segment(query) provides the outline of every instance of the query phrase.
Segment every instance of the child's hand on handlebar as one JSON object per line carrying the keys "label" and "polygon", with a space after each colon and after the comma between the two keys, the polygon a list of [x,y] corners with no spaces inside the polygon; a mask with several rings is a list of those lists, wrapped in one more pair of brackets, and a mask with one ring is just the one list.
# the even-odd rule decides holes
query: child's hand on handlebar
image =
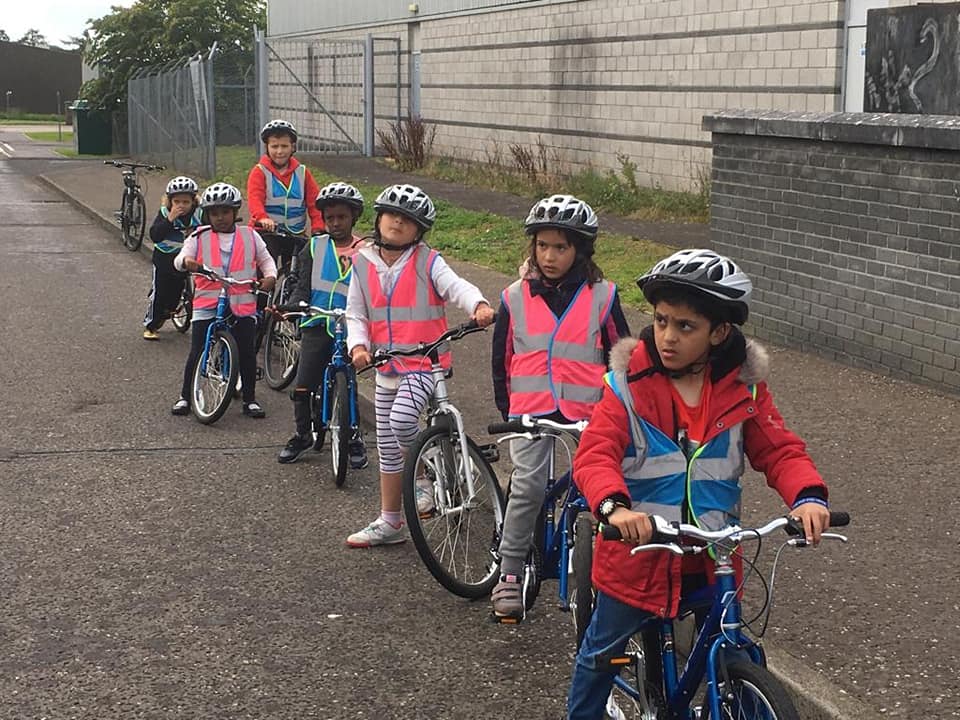
{"label": "child's hand on handlebar", "polygon": [[618,506],[607,518],[607,524],[614,526],[620,531],[623,542],[639,545],[649,543],[653,533],[651,521],[647,513],[635,512],[628,508]]}
{"label": "child's hand on handlebar", "polygon": [[276,230],[276,222],[269,218],[264,218],[257,221],[256,222],[257,227],[271,233]]}
{"label": "child's hand on handlebar", "polygon": [[197,272],[203,268],[202,264],[191,258],[184,258],[183,265],[185,270],[193,272]]}
{"label": "child's hand on handlebar", "polygon": [[372,363],[372,356],[368,349],[362,345],[358,345],[352,349],[350,354],[352,363],[357,371],[366,367]]}
{"label": "child's hand on handlebar", "polygon": [[815,546],[819,544],[822,533],[830,527],[830,513],[828,509],[819,503],[810,502],[801,504],[791,511],[790,515],[802,523],[806,540]]}
{"label": "child's hand on handlebar", "polygon": [[492,307],[487,302],[482,302],[476,306],[473,316],[473,320],[481,327],[486,327],[493,323],[495,319],[495,313]]}
{"label": "child's hand on handlebar", "polygon": [[259,288],[266,292],[270,292],[274,287],[276,283],[276,277],[263,277],[259,282]]}

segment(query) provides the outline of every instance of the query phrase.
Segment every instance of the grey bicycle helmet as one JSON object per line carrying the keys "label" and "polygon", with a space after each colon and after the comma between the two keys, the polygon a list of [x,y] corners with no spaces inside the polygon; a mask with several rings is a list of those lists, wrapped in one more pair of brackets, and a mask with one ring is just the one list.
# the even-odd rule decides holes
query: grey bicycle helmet
{"label": "grey bicycle helmet", "polygon": [[298,139],[298,133],[294,125],[288,121],[280,119],[268,121],[263,127],[260,133],[260,137],[262,142],[266,143],[268,136],[286,133],[291,137],[293,142],[296,143]]}
{"label": "grey bicycle helmet", "polygon": [[748,318],[752,284],[748,276],[730,259],[706,249],[689,249],[679,251],[657,263],[649,272],[638,279],[637,283],[649,302],[654,303],[660,290],[668,286],[689,288],[718,301],[728,310],[730,322],[741,326]]}
{"label": "grey bicycle helmet", "polygon": [[375,200],[374,208],[378,214],[384,212],[393,212],[401,214],[409,218],[425,231],[429,230],[434,224],[436,217],[436,212],[432,201],[424,191],[415,186],[398,184],[385,188]]}
{"label": "grey bicycle helmet", "polygon": [[242,197],[240,191],[235,187],[227,183],[220,182],[209,186],[203,193],[201,199],[201,208],[206,209],[214,207],[225,207],[240,208],[242,204]]}
{"label": "grey bicycle helmet", "polygon": [[168,197],[177,194],[196,194],[199,190],[198,184],[191,178],[184,176],[177,176],[170,180],[166,187],[165,192]]}
{"label": "grey bicycle helmet", "polygon": [[339,182],[334,182],[321,188],[315,202],[317,209],[321,210],[330,204],[341,203],[345,204],[356,210],[357,214],[362,213],[364,206],[364,198],[357,188],[347,183]]}
{"label": "grey bicycle helmet", "polygon": [[531,208],[524,225],[526,233],[531,235],[544,228],[553,228],[571,231],[586,239],[591,240],[595,239],[598,231],[598,219],[592,208],[586,203],[571,195],[553,195],[540,200]]}

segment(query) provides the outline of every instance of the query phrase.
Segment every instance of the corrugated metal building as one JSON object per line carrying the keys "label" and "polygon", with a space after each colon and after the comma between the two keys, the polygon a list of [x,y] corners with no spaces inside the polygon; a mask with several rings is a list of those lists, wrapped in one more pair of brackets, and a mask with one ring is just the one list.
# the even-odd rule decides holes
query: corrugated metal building
{"label": "corrugated metal building", "polygon": [[[541,138],[563,168],[574,171],[584,167],[616,168],[622,155],[637,163],[639,181],[668,188],[695,188],[709,166],[709,136],[701,128],[701,116],[719,109],[748,108],[819,111],[862,110],[864,39],[867,9],[920,4],[920,0],[371,0],[365,2],[268,0],[268,41],[294,37],[302,43],[364,38],[367,34],[398,39],[401,55],[400,69],[384,45],[377,45],[377,118],[385,120],[396,113],[395,84],[401,85],[401,114],[412,108],[437,127],[436,152],[479,161],[498,153],[509,157],[508,144],[533,145]],[[356,96],[334,114],[356,115]],[[284,104],[270,104],[282,113]]]}

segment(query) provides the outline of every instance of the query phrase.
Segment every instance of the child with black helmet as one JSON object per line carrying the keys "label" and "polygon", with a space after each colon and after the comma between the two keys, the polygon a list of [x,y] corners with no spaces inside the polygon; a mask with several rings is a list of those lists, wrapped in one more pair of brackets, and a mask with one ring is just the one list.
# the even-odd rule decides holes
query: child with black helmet
{"label": "child with black helmet", "polygon": [[[602,380],[611,346],[630,333],[614,283],[606,281],[593,259],[599,220],[588,204],[570,195],[552,195],[533,205],[524,224],[530,238],[529,256],[522,270],[523,276],[504,290],[493,337],[492,366],[495,401],[504,418],[530,415],[564,423],[588,419],[602,392]],[[517,622],[525,615],[521,580],[548,478],[547,464],[555,447],[549,441],[513,439],[509,447],[514,467],[500,545],[501,577],[491,596],[495,616],[504,622]]]}
{"label": "child with black helmet", "polygon": [[602,716],[614,675],[601,659],[622,654],[627,643],[653,616],[674,617],[682,594],[711,582],[711,565],[700,556],[679,558],[667,551],[652,551],[630,557],[630,545],[647,543],[652,534],[648,513],[714,530],[739,521],[744,454],[803,524],[808,541],[817,543],[829,523],[826,487],[800,439],[787,429],[765,383],[769,363],[764,348],[744,337],[739,328],[748,318],[751,281],[734,262],[709,250],[682,250],[661,261],[637,282],[653,309],[653,323],[636,338],[623,340],[613,349],[603,397],[596,406],[574,461],[574,479],[600,521],[618,527],[624,542],[597,539],[592,580],[597,591],[596,607],[577,655],[568,700],[569,720],[593,720]]}
{"label": "child with black helmet", "polygon": [[162,204],[150,229],[150,238],[154,245],[152,257],[153,268],[152,287],[149,297],[150,301],[144,319],[143,339],[153,341],[158,339],[157,330],[177,307],[184,290],[186,275],[174,269],[174,258],[183,246],[184,236],[200,225],[198,187],[194,180],[185,176],[177,176],[168,182]]}
{"label": "child with black helmet", "polygon": [[[362,242],[352,229],[365,208],[363,196],[352,184],[335,182],[322,187],[315,203],[322,214],[326,229],[326,234],[315,234],[299,254],[293,293],[287,302],[293,307],[303,300],[313,306],[328,308],[345,308],[352,270],[352,261]],[[313,437],[310,397],[323,380],[324,372],[333,352],[333,324],[325,318],[315,317],[303,321],[298,369],[292,394],[296,431],[278,455],[279,463],[293,463],[311,448],[319,448],[323,442],[322,429],[317,428],[317,438]],[[357,436],[351,439],[349,451],[350,464],[355,470],[367,466],[366,450],[359,432]]]}
{"label": "child with black helmet", "polygon": [[[433,340],[447,329],[444,305],[451,301],[473,316],[480,326],[490,325],[494,318],[493,310],[476,287],[458,276],[437,252],[421,241],[433,225],[437,214],[430,198],[419,188],[409,185],[394,185],[383,190],[374,202],[376,217],[372,244],[361,248],[354,260],[354,269],[348,293],[348,342],[353,363],[358,370],[370,364],[374,351]],[[428,358],[406,358],[404,363],[392,362],[377,369],[375,398],[377,439],[380,468],[381,512],[373,522],[346,539],[350,547],[366,547],[404,542],[406,535],[401,508],[401,483],[404,455],[419,431],[419,418],[434,387]],[[432,487],[418,491],[418,508],[425,513],[433,507]],[[449,352],[440,357],[445,366],[450,366]]]}
{"label": "child with black helmet", "polygon": [[[269,291],[274,286],[277,274],[276,266],[261,237],[252,228],[236,224],[242,199],[239,189],[227,183],[215,183],[204,191],[200,203],[203,225],[187,238],[174,261],[174,268],[183,271],[195,271],[206,265],[219,273],[240,280],[256,280],[258,271],[262,277],[260,288]],[[265,412],[255,399],[256,367],[255,341],[257,322],[256,300],[249,286],[232,286],[229,291],[230,309],[235,319],[231,329],[238,345],[243,414],[253,418],[265,418]],[[187,415],[190,410],[189,396],[194,368],[203,350],[207,331],[215,316],[221,285],[198,274],[195,278],[191,331],[191,347],[184,370],[180,396],[171,411],[175,415]]]}

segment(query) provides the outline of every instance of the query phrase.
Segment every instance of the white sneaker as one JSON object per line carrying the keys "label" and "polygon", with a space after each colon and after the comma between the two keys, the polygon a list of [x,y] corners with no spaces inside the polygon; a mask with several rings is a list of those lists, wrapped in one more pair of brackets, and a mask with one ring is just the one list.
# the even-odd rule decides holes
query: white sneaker
{"label": "white sneaker", "polygon": [[406,526],[395,527],[379,517],[362,530],[349,536],[346,541],[347,545],[354,548],[365,548],[378,545],[385,545],[401,543],[406,540]]}
{"label": "white sneaker", "polygon": [[415,496],[418,513],[421,517],[428,516],[434,511],[435,507],[434,487],[432,482],[426,474],[423,474],[417,478],[415,486]]}

